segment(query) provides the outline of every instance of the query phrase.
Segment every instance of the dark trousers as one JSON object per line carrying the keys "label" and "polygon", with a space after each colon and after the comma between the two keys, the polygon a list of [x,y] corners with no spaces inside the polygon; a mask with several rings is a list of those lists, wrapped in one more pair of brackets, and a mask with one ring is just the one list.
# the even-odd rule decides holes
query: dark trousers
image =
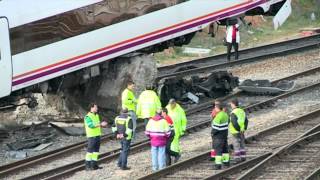
{"label": "dark trousers", "polygon": [[131,140],[122,139],[120,142],[121,144],[121,150],[120,155],[118,161],[118,167],[122,167],[123,168],[127,167],[127,160],[129,153]]}
{"label": "dark trousers", "polygon": [[95,136],[97,137],[89,137],[88,140],[87,151],[88,153],[99,152],[100,146],[100,136]]}
{"label": "dark trousers", "polygon": [[235,53],[235,59],[238,60],[239,58],[238,49],[239,45],[236,41],[232,41],[232,43],[227,43],[227,60],[230,61],[231,55],[231,50],[233,46]]}
{"label": "dark trousers", "polygon": [[144,119],[144,123],[145,127],[146,127],[149,121],[149,118],[144,118],[143,121]]}
{"label": "dark trousers", "polygon": [[218,137],[213,137],[213,146],[212,146],[216,153],[216,156],[222,156],[223,153],[227,153],[229,152],[228,150],[228,146],[227,137],[226,137],[216,136]]}
{"label": "dark trousers", "polygon": [[167,166],[171,165],[171,156],[175,157],[179,156],[179,153],[171,150],[171,144],[174,138],[174,131],[171,131],[170,137],[169,138],[166,144],[166,159],[167,163],[166,161]]}

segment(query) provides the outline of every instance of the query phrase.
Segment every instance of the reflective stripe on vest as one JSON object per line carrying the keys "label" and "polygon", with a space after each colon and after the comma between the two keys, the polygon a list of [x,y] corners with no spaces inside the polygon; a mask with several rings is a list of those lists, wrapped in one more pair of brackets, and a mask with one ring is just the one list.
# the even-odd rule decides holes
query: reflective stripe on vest
{"label": "reflective stripe on vest", "polygon": [[[85,121],[85,125],[86,135],[88,137],[92,137],[101,136],[101,129],[100,127],[90,128]],[[94,126],[96,126],[100,124],[100,118],[98,114],[96,114],[89,112],[86,117],[89,117],[93,122]]]}
{"label": "reflective stripe on vest", "polygon": [[126,139],[129,140],[132,138],[132,130],[128,127],[129,123],[129,120],[132,118],[129,116],[126,118],[124,118],[116,117],[115,122],[116,126],[118,125],[125,126],[125,134],[127,134],[127,135]]}
{"label": "reflective stripe on vest", "polygon": [[228,128],[228,116],[226,112],[222,111],[218,112],[212,122],[212,128],[218,130],[227,130]]}

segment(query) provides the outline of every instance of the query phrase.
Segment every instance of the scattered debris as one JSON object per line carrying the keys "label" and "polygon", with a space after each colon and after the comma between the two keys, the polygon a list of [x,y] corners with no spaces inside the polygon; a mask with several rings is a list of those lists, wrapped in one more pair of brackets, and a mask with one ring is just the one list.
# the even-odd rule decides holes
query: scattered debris
{"label": "scattered debris", "polygon": [[30,150],[35,151],[40,151],[52,145],[54,143],[43,143],[45,144],[41,144],[36,147]]}
{"label": "scattered debris", "polygon": [[183,53],[190,54],[206,55],[210,53],[211,51],[210,49],[198,48],[185,47]]}
{"label": "scattered debris", "polygon": [[9,135],[8,132],[4,131],[5,130],[0,130],[0,142],[5,139],[8,138]]}
{"label": "scattered debris", "polygon": [[174,98],[183,103],[196,103],[199,101],[199,97],[202,96],[213,98],[221,97],[227,94],[233,90],[237,86],[239,82],[238,77],[235,77],[230,73],[226,71],[218,71],[202,77],[198,76],[184,77],[176,77],[166,78],[161,80],[158,85],[158,93],[160,97],[162,104],[167,104],[170,98]]}
{"label": "scattered debris", "polygon": [[320,33],[320,27],[315,27],[317,28],[302,28],[300,29],[300,33],[304,36],[308,36]]}
{"label": "scattered debris", "polygon": [[265,94],[276,95],[285,92],[290,91],[294,88],[295,84],[294,81],[288,81],[286,80],[278,82],[276,85],[272,85],[270,81],[268,80],[255,80],[247,79],[240,84],[238,88],[246,92],[252,93],[255,94]]}
{"label": "scattered debris", "polygon": [[23,151],[7,151],[5,156],[15,159],[23,159],[27,157],[28,157],[27,152]]}
{"label": "scattered debris", "polygon": [[6,144],[9,148],[10,150],[19,151],[17,150],[29,149],[33,148],[43,143],[47,143],[52,140],[52,138],[56,136],[55,134],[48,133],[46,134],[42,134],[34,135],[34,137],[30,137],[22,138],[21,140],[17,140],[17,141],[12,143],[8,143]]}
{"label": "scattered debris", "polygon": [[61,127],[56,124],[51,122],[52,123],[49,123],[51,127],[55,128],[58,131],[66,135],[71,136],[83,136],[85,135],[84,128],[82,127]]}

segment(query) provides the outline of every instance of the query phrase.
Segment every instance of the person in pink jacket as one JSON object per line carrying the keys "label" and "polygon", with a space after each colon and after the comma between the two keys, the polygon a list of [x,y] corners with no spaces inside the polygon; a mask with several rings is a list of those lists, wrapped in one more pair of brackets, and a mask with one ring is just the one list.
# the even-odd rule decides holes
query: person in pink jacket
{"label": "person in pink jacket", "polygon": [[161,169],[165,168],[166,164],[166,155],[165,150],[167,141],[170,135],[170,130],[169,125],[165,119],[161,116],[162,111],[161,110],[157,110],[156,115],[149,120],[147,124],[145,133],[150,139],[151,146],[152,162],[152,167],[153,171],[161,170]]}

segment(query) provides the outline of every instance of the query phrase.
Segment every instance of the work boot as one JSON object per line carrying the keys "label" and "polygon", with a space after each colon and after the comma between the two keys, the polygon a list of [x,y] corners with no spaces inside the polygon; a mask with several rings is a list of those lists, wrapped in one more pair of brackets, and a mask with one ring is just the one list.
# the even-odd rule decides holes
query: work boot
{"label": "work boot", "polygon": [[167,156],[166,159],[166,165],[169,166],[171,165],[171,156]]}
{"label": "work boot", "polygon": [[85,161],[85,170],[88,171],[93,170],[91,166],[91,161]]}
{"label": "work boot", "polygon": [[175,155],[174,162],[175,163],[177,163],[181,156],[179,153],[176,157]]}
{"label": "work boot", "polygon": [[122,167],[119,169],[124,170],[130,170],[132,168],[128,167]]}
{"label": "work boot", "polygon": [[225,167],[229,167],[230,166],[230,162],[223,162],[223,164]]}
{"label": "work boot", "polygon": [[221,170],[222,169],[222,165],[220,164],[215,164],[213,168],[215,170]]}
{"label": "work boot", "polygon": [[97,163],[97,161],[91,161],[91,167],[93,170],[102,169],[102,167],[99,167]]}

